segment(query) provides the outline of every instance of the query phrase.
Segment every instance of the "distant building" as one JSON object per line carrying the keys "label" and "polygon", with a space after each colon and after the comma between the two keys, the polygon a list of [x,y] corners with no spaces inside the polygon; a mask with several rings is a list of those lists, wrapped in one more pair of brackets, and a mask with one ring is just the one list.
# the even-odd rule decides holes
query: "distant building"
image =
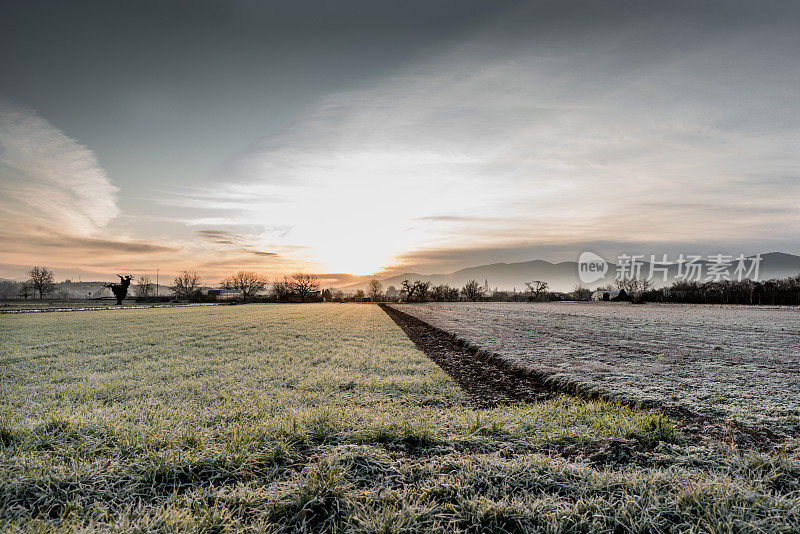
{"label": "distant building", "polygon": [[599,290],[592,293],[591,300],[596,301],[609,301],[614,299],[618,297],[620,293],[620,290]]}
{"label": "distant building", "polygon": [[483,293],[483,297],[485,298],[489,298],[493,297],[494,293],[490,289],[488,281],[488,278],[485,278],[485,282],[483,288],[484,292]]}
{"label": "distant building", "polygon": [[219,289],[213,289],[208,291],[208,296],[216,298],[216,300],[235,300],[243,298],[243,293],[241,290]]}

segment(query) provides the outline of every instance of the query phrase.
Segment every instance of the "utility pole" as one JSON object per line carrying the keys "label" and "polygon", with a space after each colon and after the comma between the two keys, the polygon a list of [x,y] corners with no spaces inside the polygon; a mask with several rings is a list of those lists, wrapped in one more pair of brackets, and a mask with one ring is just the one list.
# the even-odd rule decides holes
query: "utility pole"
{"label": "utility pole", "polygon": [[157,299],[159,296],[159,270],[157,267],[157,279],[156,286],[157,291],[156,293]]}

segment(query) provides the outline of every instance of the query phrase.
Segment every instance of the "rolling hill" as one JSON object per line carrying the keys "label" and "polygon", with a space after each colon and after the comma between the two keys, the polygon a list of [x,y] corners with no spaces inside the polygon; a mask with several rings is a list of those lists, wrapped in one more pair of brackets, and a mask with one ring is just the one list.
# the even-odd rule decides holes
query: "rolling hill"
{"label": "rolling hill", "polygon": [[[467,281],[474,279],[482,283],[487,280],[491,289],[510,290],[516,288],[517,292],[525,289],[525,282],[536,280],[547,280],[552,290],[571,291],[574,286],[580,283],[578,276],[578,265],[575,261],[555,263],[542,260],[534,260],[524,262],[491,264],[465,268],[451,273],[427,274],[405,273],[380,280],[386,288],[392,285],[399,289],[403,279],[428,281],[435,285],[440,284],[447,284],[461,288]],[[778,252],[762,254],[758,279],[781,278],[800,274],[800,256]],[[590,284],[581,284],[586,287],[593,288],[608,284],[613,284],[617,270],[616,264],[610,262],[606,278]],[[667,270],[667,281],[657,280],[655,286],[667,285],[672,282],[677,274],[677,265],[673,264]],[[366,289],[367,281],[345,287],[346,290]],[[649,273],[650,264],[646,261],[642,266],[642,273]]]}

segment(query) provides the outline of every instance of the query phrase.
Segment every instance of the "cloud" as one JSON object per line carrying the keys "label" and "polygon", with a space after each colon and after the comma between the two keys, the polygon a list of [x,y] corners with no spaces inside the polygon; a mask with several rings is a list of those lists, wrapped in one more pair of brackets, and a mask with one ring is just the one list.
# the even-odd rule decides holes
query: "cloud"
{"label": "cloud", "polygon": [[273,257],[278,255],[277,253],[257,250],[247,250],[248,253],[251,254],[259,256]]}
{"label": "cloud", "polygon": [[717,242],[734,236],[746,243],[767,237],[796,243],[800,226],[800,117],[794,111],[800,95],[800,34],[777,13],[753,13],[753,25],[735,24],[712,9],[692,11],[689,7],[606,11],[600,6],[586,6],[590,13],[578,16],[525,7],[461,43],[433,51],[405,69],[358,89],[328,96],[290,126],[242,153],[210,184],[185,199],[185,205],[234,219],[238,224],[288,225],[292,232],[261,239],[261,246],[301,245],[309,254],[296,258],[326,270],[364,273],[408,263],[411,251],[422,257],[437,251],[536,249],[598,242],[633,243]]}
{"label": "cloud", "polygon": [[279,272],[292,272],[298,270],[298,267],[277,254],[269,254],[266,256],[270,261],[265,261],[264,257],[258,256],[254,259],[251,251],[243,250],[236,250],[207,260],[208,256],[203,256],[200,261],[192,264],[205,273],[210,276],[223,276],[233,271],[244,269],[262,272],[266,271],[274,273]]}
{"label": "cloud", "polygon": [[484,217],[462,216],[442,216],[435,215],[431,216],[418,217],[416,220],[432,222],[451,223],[475,222],[478,221],[495,221],[500,219],[493,217]]}
{"label": "cloud", "polygon": [[206,229],[197,231],[196,234],[206,241],[218,245],[235,247],[242,252],[248,254],[257,256],[275,258],[279,253],[254,249],[249,246],[241,246],[252,244],[256,239],[250,235],[243,235],[223,230]]}
{"label": "cloud", "polygon": [[87,253],[101,254],[106,253],[151,254],[177,252],[179,248],[159,243],[136,240],[121,240],[67,236],[56,236],[40,236],[32,237],[30,243],[39,246],[59,249],[70,249],[75,248]]}
{"label": "cloud", "polygon": [[17,265],[12,271],[17,277],[30,265],[46,264],[52,267],[98,272],[105,264],[130,265],[134,257],[156,258],[175,255],[181,248],[161,241],[136,238],[111,226],[121,213],[117,203],[118,188],[113,185],[92,151],[66,135],[30,109],[0,97],[0,236],[7,265]]}
{"label": "cloud", "polygon": [[0,98],[0,200],[0,217],[5,221],[16,221],[27,226],[40,225],[58,228],[66,232],[88,235],[103,227],[119,214],[116,198],[117,190],[99,164],[93,152],[66,135],[31,110]]}
{"label": "cloud", "polygon": [[197,231],[196,234],[203,239],[212,243],[227,245],[238,245],[244,242],[248,242],[252,240],[251,238],[227,231],[221,230],[206,229]]}
{"label": "cloud", "polygon": [[35,227],[30,229],[22,236],[15,232],[14,228],[0,230],[0,238],[4,244],[3,249],[5,254],[12,255],[29,256],[33,250],[37,255],[32,263],[50,262],[68,258],[89,265],[98,260],[101,256],[110,257],[175,253],[179,251],[179,247],[159,242],[154,242],[127,238],[121,239],[72,235],[65,234],[53,229]]}

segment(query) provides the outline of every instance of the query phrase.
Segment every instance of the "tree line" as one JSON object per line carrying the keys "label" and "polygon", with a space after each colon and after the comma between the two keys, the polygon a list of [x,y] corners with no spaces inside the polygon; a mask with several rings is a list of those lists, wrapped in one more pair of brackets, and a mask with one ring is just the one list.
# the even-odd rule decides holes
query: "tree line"
{"label": "tree line", "polygon": [[[383,284],[374,278],[368,282],[366,290],[358,289],[353,295],[346,295],[343,291],[327,289],[320,291],[320,283],[317,275],[299,272],[273,281],[261,274],[253,271],[241,270],[219,281],[220,289],[239,291],[243,301],[265,298],[264,292],[271,292],[270,300],[306,302],[313,300],[338,301],[394,301],[413,302],[589,300],[593,291],[578,284],[570,293],[551,291],[547,282],[538,280],[525,283],[526,291],[488,291],[475,280],[468,281],[461,288],[417,280],[404,279],[398,288],[390,286],[384,290]],[[617,282],[616,288],[625,292],[624,300],[684,303],[774,305],[800,305],[800,274],[792,277],[759,281],[734,281],[724,280],[716,282],[678,281],[665,288],[654,288],[648,280],[625,280]],[[42,298],[55,292],[57,286],[53,270],[43,266],[36,266],[27,271],[28,279],[22,283],[7,281],[0,282],[0,297]],[[168,287],[172,298],[191,301],[216,300],[201,291],[205,285],[196,270],[180,271]],[[133,296],[140,301],[156,298],[155,286],[148,275],[141,275],[132,287]]]}
{"label": "tree line", "polygon": [[[267,277],[257,272],[241,270],[221,280],[218,286],[222,289],[239,291],[245,301],[252,299],[269,289],[280,299],[286,300],[297,299],[304,302],[319,290],[320,284],[317,275],[298,272],[271,283]],[[208,298],[203,292],[205,284],[196,270],[184,270],[177,275],[167,287],[170,294],[165,296],[156,294],[156,286],[149,275],[141,275],[132,283],[130,295],[139,300],[147,300],[172,297],[181,300],[199,301]],[[17,297],[25,299],[36,298],[42,299],[56,292],[58,285],[53,271],[47,267],[37,266],[27,271],[28,279],[24,282],[4,281],[0,282],[0,296],[4,298]]]}
{"label": "tree line", "polygon": [[[621,292],[614,300],[631,301],[635,303],[654,302],[700,304],[780,305],[800,305],[800,274],[795,276],[758,281],[747,279],[742,280],[698,281],[676,281],[665,287],[655,289],[650,281],[636,279],[619,281],[613,286]],[[597,288],[597,292],[611,290],[612,286]]]}
{"label": "tree line", "polygon": [[[253,271],[241,270],[219,281],[220,289],[239,291],[244,302],[263,297],[263,293],[271,290],[271,300],[306,302],[310,300],[343,301],[394,301],[417,302],[436,301],[440,302],[465,300],[469,301],[492,300],[548,300],[561,294],[550,294],[547,282],[535,281],[526,284],[528,291],[523,293],[497,291],[487,298],[486,289],[475,280],[470,280],[460,289],[446,284],[434,285],[429,282],[403,280],[400,289],[390,286],[385,290],[382,283],[374,278],[368,282],[366,290],[358,289],[353,295],[346,295],[343,291],[327,289],[320,292],[320,283],[317,275],[299,272],[271,281],[264,275]],[[179,273],[167,287],[174,299],[194,301],[217,300],[201,291],[206,286],[197,270],[184,270]],[[20,285],[18,296],[25,298],[37,296],[41,299],[55,291],[56,285],[53,271],[45,267],[36,266],[28,271],[28,280]],[[140,275],[131,286],[132,296],[143,301],[169,297],[156,295],[156,287],[149,275]]]}
{"label": "tree line", "polygon": [[[269,278],[259,272],[241,270],[221,280],[219,285],[221,289],[241,292],[243,302],[251,301],[270,288],[275,299],[279,301],[299,300],[301,302],[306,302],[319,291],[320,283],[317,275],[300,272],[285,276],[281,279],[270,282]],[[204,296],[201,289],[204,285],[198,273],[193,270],[183,271],[175,277],[170,289],[177,299],[194,301],[202,300]]]}
{"label": "tree line", "polygon": [[487,300],[496,301],[543,301],[563,298],[566,294],[550,292],[548,282],[537,280],[525,283],[526,291],[522,292],[500,291],[487,292],[486,287],[482,286],[477,280],[469,280],[460,288],[444,284],[435,285],[430,282],[424,282],[419,280],[413,281],[406,279],[402,280],[400,291],[390,286],[386,293],[381,292],[382,287],[380,282],[374,279],[368,283],[371,300],[393,300],[407,302],[428,302],[483,301]]}
{"label": "tree line", "polygon": [[[459,289],[446,284],[434,285],[430,282],[403,280],[400,289],[390,286],[384,290],[383,283],[373,278],[368,282],[366,290],[359,289],[349,296],[340,290],[326,289],[320,292],[320,282],[316,275],[299,272],[271,281],[265,275],[252,271],[241,270],[219,281],[220,289],[239,291],[243,301],[266,298],[262,294],[271,290],[270,300],[282,302],[291,301],[305,302],[312,300],[339,301],[368,301],[440,302],[492,300],[497,301],[528,301],[559,300],[569,297],[562,293],[549,292],[548,282],[538,280],[526,283],[527,291],[522,293],[502,291],[495,291],[488,295],[485,288],[472,279]],[[167,287],[172,298],[196,302],[207,300],[216,300],[216,296],[210,296],[202,291],[206,286],[197,270],[184,270],[179,273]],[[35,295],[41,299],[55,291],[56,286],[53,270],[36,266],[28,271],[29,280],[19,285],[18,296],[26,299]],[[141,301],[170,297],[156,294],[156,286],[149,275],[140,275],[131,286],[132,296]]]}
{"label": "tree line", "polygon": [[24,299],[38,296],[39,299],[43,299],[45,295],[53,293],[56,289],[56,284],[53,271],[45,267],[36,266],[27,271],[28,279],[24,282],[20,283],[9,281],[3,281],[0,289],[0,293],[5,297],[17,296]]}
{"label": "tree line", "polygon": [[762,281],[743,280],[739,281],[724,280],[716,282],[679,281],[663,289],[649,290],[644,293],[647,300],[657,302],[720,304],[773,305],[800,305],[800,273],[796,276]]}

